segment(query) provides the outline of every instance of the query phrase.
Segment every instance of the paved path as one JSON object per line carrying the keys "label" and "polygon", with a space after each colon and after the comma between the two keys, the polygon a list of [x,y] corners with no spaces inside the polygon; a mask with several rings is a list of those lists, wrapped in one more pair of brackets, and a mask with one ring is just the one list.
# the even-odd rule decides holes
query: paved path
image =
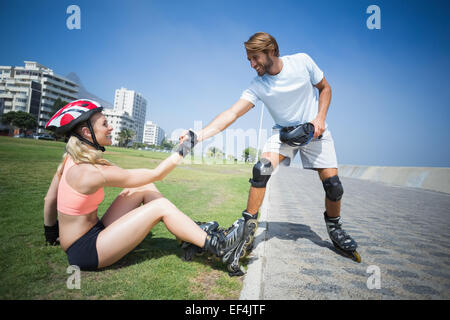
{"label": "paved path", "polygon": [[[259,221],[260,226],[255,241],[256,246],[251,256],[240,299],[450,299],[450,195],[442,193],[411,188],[397,187],[381,183],[349,178],[341,178],[344,188],[341,213],[344,227],[358,243],[363,263],[359,264],[338,254],[329,240],[323,219],[324,203],[324,190],[316,172],[289,167],[280,167],[270,180]],[[380,289],[369,289],[367,283],[376,284],[374,271],[368,266],[377,266],[380,272]]]}

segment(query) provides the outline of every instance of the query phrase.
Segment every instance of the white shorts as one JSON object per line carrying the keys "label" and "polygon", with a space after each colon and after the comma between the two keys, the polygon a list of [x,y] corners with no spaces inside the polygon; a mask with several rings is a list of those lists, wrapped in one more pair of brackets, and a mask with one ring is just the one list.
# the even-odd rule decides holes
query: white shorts
{"label": "white shorts", "polygon": [[323,133],[321,139],[312,139],[307,145],[299,147],[293,147],[281,142],[279,138],[279,129],[274,129],[273,134],[264,145],[263,152],[272,152],[280,154],[290,159],[291,163],[298,151],[304,168],[304,169],[327,168],[338,168],[336,154],[334,146],[334,142],[330,131],[327,128]]}

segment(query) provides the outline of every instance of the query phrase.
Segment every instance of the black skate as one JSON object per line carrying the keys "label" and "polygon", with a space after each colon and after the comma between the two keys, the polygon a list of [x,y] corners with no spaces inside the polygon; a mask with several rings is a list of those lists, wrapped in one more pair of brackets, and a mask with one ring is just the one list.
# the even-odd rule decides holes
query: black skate
{"label": "black skate", "polygon": [[247,223],[250,220],[254,220],[252,224],[248,227],[252,228],[251,233],[251,239],[249,243],[245,245],[245,256],[250,254],[254,247],[254,238],[258,225],[257,218],[258,220],[258,212],[254,215],[250,214],[245,209],[242,213],[242,215]]}
{"label": "black skate", "polygon": [[333,244],[336,249],[345,256],[359,263],[361,262],[361,258],[359,254],[356,250],[357,248],[357,244],[353,238],[344,230],[342,228],[342,223],[339,218],[329,218],[324,211],[324,217],[328,233]]}
{"label": "black skate", "polygon": [[230,276],[240,276],[245,273],[239,263],[239,260],[246,255],[246,246],[253,241],[253,237],[252,233],[256,229],[255,225],[257,224],[256,219],[250,219],[246,221],[243,217],[234,222],[232,226],[226,230],[221,230],[215,234],[213,234],[216,238],[208,244],[208,238],[205,247],[222,259],[223,262],[227,264],[227,269]]}
{"label": "black skate", "polygon": [[[195,256],[201,256],[205,251],[206,250],[188,242],[185,242],[177,238],[177,240],[179,243],[183,251],[183,257],[185,261],[191,261],[194,257]],[[216,221],[211,221],[209,222],[196,222],[197,225],[203,230],[208,233],[208,234],[217,230],[219,225]]]}

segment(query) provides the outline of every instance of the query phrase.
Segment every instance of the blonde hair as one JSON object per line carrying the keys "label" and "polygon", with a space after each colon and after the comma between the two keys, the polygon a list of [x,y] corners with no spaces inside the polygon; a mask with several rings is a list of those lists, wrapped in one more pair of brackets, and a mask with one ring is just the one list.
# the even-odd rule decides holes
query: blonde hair
{"label": "blonde hair", "polygon": [[277,42],[274,37],[269,34],[265,32],[257,32],[249,38],[248,42],[244,42],[245,47],[248,52],[263,52],[267,54],[270,50],[274,50],[274,55],[279,57],[279,50]]}
{"label": "blonde hair", "polygon": [[93,165],[114,165],[106,159],[103,159],[103,155],[102,151],[90,148],[79,139],[75,136],[71,136],[68,141],[66,145],[66,151],[63,156],[63,160],[58,167],[57,172],[58,177],[61,178],[62,173],[64,169],[65,164],[69,155],[70,155],[75,163],[89,163]]}

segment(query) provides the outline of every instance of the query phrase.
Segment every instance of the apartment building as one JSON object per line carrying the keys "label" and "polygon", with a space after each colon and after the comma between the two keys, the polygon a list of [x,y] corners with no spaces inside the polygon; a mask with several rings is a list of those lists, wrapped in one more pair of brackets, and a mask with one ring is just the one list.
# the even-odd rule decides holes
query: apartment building
{"label": "apartment building", "polygon": [[37,133],[41,133],[45,131],[45,126],[52,115],[52,107],[55,101],[59,98],[65,101],[72,101],[77,99],[78,86],[76,83],[54,73],[53,70],[34,61],[24,61],[24,66],[0,66],[0,97],[3,101],[3,112],[6,113],[12,111],[22,111],[27,112],[35,116],[38,121]]}
{"label": "apartment building", "polygon": [[165,136],[164,130],[161,128],[156,124],[155,124],[151,121],[147,121],[144,128],[143,143],[151,145],[160,145],[162,142]]}
{"label": "apartment building", "polygon": [[135,123],[136,138],[135,141],[142,143],[143,141],[145,120],[147,108],[147,100],[139,93],[133,90],[129,90],[123,87],[119,89],[116,89],[115,94],[114,105],[114,109],[119,113],[127,112],[134,119]]}
{"label": "apartment building", "polygon": [[[103,113],[109,124],[113,127],[112,136],[112,141],[113,145],[119,145],[119,133],[124,129],[128,129],[135,131],[135,121],[128,112],[123,112],[113,109],[108,109],[104,108]],[[136,141],[136,137],[131,141],[132,142]]]}

